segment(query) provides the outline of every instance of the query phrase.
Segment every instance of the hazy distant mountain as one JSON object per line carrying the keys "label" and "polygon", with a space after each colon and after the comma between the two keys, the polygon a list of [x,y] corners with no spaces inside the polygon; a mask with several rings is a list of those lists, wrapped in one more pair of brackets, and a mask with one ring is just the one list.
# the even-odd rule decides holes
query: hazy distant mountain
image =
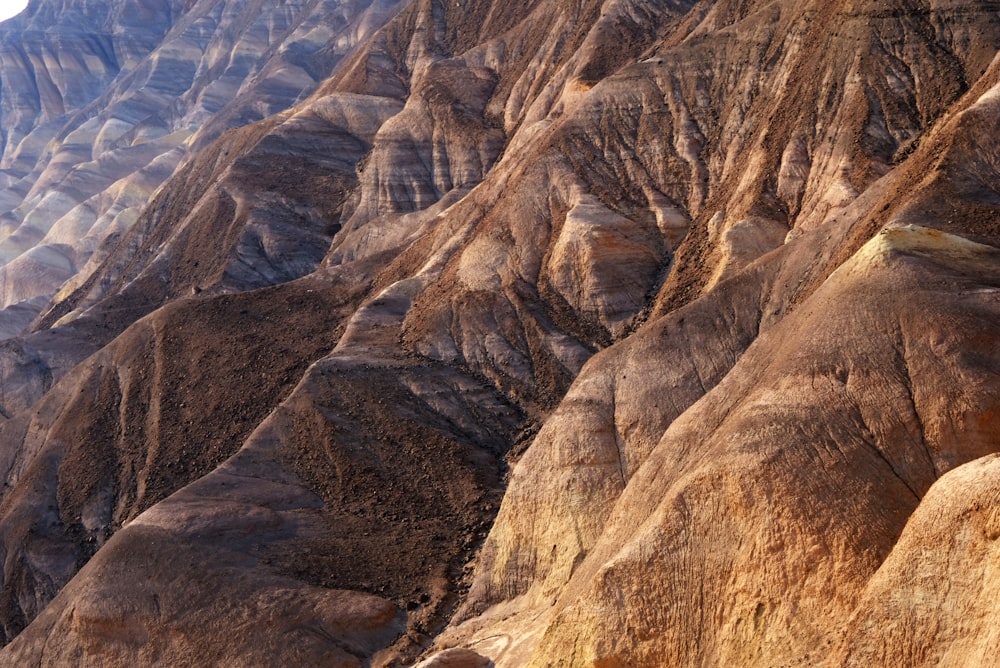
{"label": "hazy distant mountain", "polygon": [[0,505],[2,665],[221,665],[630,666],[990,665],[995,654],[996,499],[1000,486],[1000,166],[994,133],[1000,113],[1000,16],[990,4],[688,2],[257,2],[177,3],[39,3],[0,29],[0,126],[4,131],[4,342],[0,351]]}
{"label": "hazy distant mountain", "polygon": [[126,230],[132,227],[153,193],[193,151],[226,130],[281,112],[306,96],[353,49],[392,13],[392,2],[348,3],[334,1],[250,2],[209,2],[156,0],[58,2],[38,0],[16,18],[0,25],[0,126],[3,132],[0,258],[6,263],[0,278],[0,298],[8,310],[0,313],[0,334],[17,335],[59,289],[70,290],[89,275]]}

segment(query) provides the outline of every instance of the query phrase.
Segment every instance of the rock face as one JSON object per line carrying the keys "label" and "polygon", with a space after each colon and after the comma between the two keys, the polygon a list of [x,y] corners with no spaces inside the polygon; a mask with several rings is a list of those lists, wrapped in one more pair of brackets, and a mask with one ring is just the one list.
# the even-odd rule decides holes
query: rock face
{"label": "rock face", "polygon": [[0,30],[5,224],[0,366],[0,622],[3,665],[802,666],[988,664],[996,650],[991,526],[1000,436],[1000,163],[993,131],[1000,113],[1000,21],[990,3],[688,2],[261,2],[113,3],[113,10],[43,0]]}

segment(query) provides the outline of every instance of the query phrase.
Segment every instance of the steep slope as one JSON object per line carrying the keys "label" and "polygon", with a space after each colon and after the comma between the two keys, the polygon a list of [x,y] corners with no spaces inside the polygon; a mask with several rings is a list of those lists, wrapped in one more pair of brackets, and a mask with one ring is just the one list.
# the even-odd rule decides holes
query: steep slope
{"label": "steep slope", "polygon": [[[795,239],[694,303],[658,320],[591,363],[519,465],[485,549],[463,618],[486,611],[451,632],[505,664],[570,665],[817,664],[816,648],[836,645],[866,583],[892,548],[905,522],[935,478],[958,465],[997,449],[997,255],[991,151],[971,142],[993,105],[993,66],[913,156],[829,222]],[[966,656],[944,635],[945,646],[906,655],[930,666],[934,656]],[[827,278],[853,245],[889,220],[893,224]],[[758,325],[760,338],[713,389],[725,360],[743,349]],[[885,640],[870,625],[863,641],[879,648]],[[701,354],[691,353],[689,322],[693,316]],[[990,246],[912,224],[918,223],[965,234]],[[877,656],[844,640],[851,656]],[[703,308],[716,318],[706,323]]]}
{"label": "steep slope", "polygon": [[351,50],[393,13],[393,3],[293,2],[137,2],[111,4],[45,2],[33,3],[25,13],[0,26],[0,127],[4,128],[3,168],[5,191],[2,215],[0,298],[7,309],[0,316],[0,332],[6,337],[18,334],[67,280],[74,279],[66,291],[84,281],[126,230],[132,226],[151,195],[192,152],[227,130],[282,111],[303,98]]}
{"label": "steep slope", "polygon": [[[988,573],[988,551],[965,510],[989,493],[1000,403],[998,169],[991,133],[998,105],[1000,24],[990,4],[644,2],[445,3],[416,0],[399,6],[343,7],[353,32],[299,32],[291,15],[273,21],[312,44],[309,77],[281,73],[301,45],[247,66],[259,75],[233,99],[185,141],[198,151],[21,336],[7,342],[0,372],[0,401],[10,418],[1,428],[2,660],[16,665],[411,664],[429,647],[428,665],[855,665],[904,657],[918,665],[986,656],[992,613],[956,560]],[[217,2],[213,36],[229,35],[280,9]],[[917,641],[883,622],[898,613],[926,633]],[[941,573],[956,583],[932,612],[918,602],[943,587]],[[329,46],[365,37],[364,45],[339,62]],[[320,21],[322,2],[286,8]],[[168,53],[176,26],[150,54]],[[920,567],[907,563],[920,550],[933,553]],[[287,110],[268,95],[285,90]]]}
{"label": "steep slope", "polygon": [[995,455],[971,462],[948,473],[931,488],[883,565],[870,581],[847,632],[839,643],[837,661],[845,665],[868,665],[896,660],[912,665],[988,665],[993,659],[996,641],[991,622],[995,610],[990,598],[995,580],[991,555],[996,536],[991,503],[996,491]]}
{"label": "steep slope", "polygon": [[[571,574],[532,662],[540,665],[615,660],[624,665],[701,664],[816,664],[816,649],[835,642],[865,583],[891,549],[905,522],[938,474],[996,449],[997,358],[980,345],[996,323],[997,251],[915,228],[893,229],[871,242],[795,312],[758,339],[717,387],[669,426],[620,494],[583,561]],[[942,309],[941,291],[953,297]],[[526,518],[511,508],[518,525]],[[624,636],[609,631],[628,627]]]}

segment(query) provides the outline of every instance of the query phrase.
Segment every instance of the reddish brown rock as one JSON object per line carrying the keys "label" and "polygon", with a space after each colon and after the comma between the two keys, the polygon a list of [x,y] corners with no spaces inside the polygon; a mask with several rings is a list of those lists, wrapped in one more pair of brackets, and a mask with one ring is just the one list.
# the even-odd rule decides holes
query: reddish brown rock
{"label": "reddish brown rock", "polygon": [[[1000,168],[991,134],[998,111],[1000,21],[989,4],[771,3],[535,2],[414,2],[272,6],[236,1],[187,7],[185,31],[218,9],[208,49],[186,32],[150,46],[149,80],[181,83],[180,65],[204,62],[205,88],[187,87],[177,110],[203,109],[191,158],[52,300],[24,336],[5,342],[0,360],[0,510],[2,663],[48,665],[263,664],[551,666],[975,664],[992,652],[989,506],[1000,411],[1000,196]],[[9,268],[11,295],[27,288],[12,277],[58,271],[60,254],[34,247]],[[228,20],[237,22],[261,59],[228,63]],[[109,207],[135,190],[98,187]],[[43,169],[30,187],[47,192],[59,180]],[[34,217],[64,205],[59,188]],[[15,313],[21,327],[37,304]]]}

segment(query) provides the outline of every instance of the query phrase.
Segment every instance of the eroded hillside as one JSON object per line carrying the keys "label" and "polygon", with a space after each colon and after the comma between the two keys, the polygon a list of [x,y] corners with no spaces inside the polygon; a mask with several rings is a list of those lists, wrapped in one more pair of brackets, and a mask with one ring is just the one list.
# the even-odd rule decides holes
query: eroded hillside
{"label": "eroded hillside", "polygon": [[[22,280],[0,366],[0,438],[3,652],[6,665],[479,665],[977,665],[995,654],[992,555],[995,454],[1000,448],[1000,162],[992,133],[1000,116],[1000,20],[990,3],[834,2],[563,2],[254,3],[146,4],[157,17],[145,42],[129,44],[112,16],[101,24],[116,59],[89,61],[89,99],[37,94],[35,106],[2,89],[1,106],[9,178],[6,284]],[[178,101],[102,144],[129,95],[149,96],[162,75]],[[54,252],[82,258],[46,284],[17,266]],[[90,218],[38,207],[72,194]],[[76,230],[66,237],[38,229],[32,215]],[[123,173],[88,167],[99,148]],[[52,155],[24,161],[43,135]],[[52,112],[57,97],[86,123]],[[136,179],[158,160],[160,177]],[[128,210],[110,227],[93,222]]]}

